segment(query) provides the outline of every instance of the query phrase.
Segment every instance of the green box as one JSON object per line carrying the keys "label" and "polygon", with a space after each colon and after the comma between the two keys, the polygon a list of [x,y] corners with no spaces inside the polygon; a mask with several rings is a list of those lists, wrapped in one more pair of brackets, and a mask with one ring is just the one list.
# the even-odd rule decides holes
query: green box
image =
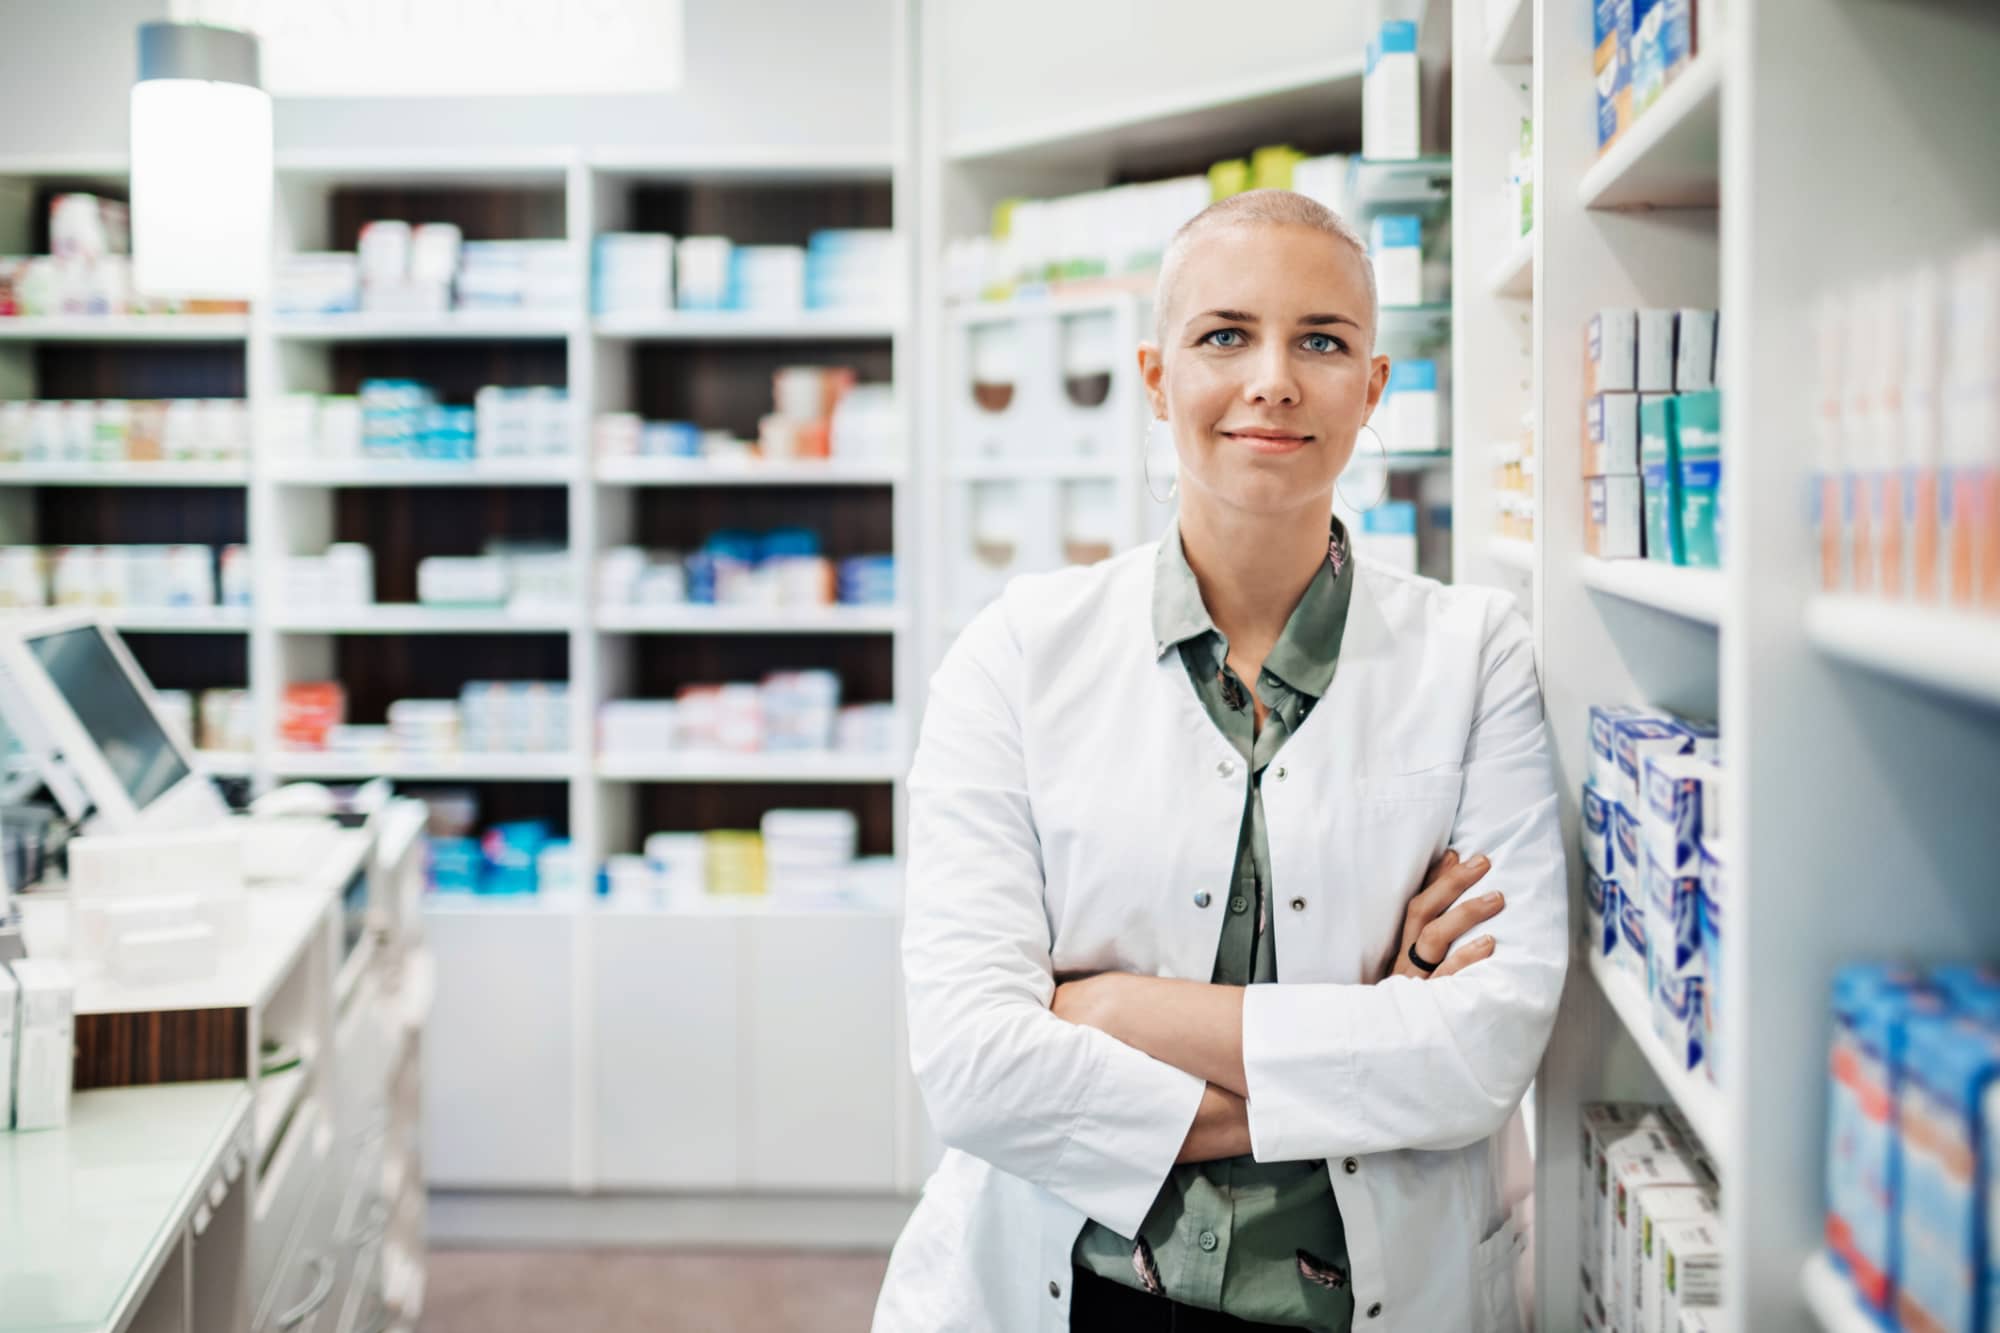
{"label": "green box", "polygon": [[1678,464],[1680,529],[1686,565],[1698,567],[1721,568],[1723,531],[1721,492],[1722,478],[1721,391],[1708,390],[1679,395],[1673,415],[1674,451]]}
{"label": "green box", "polygon": [[1646,559],[1679,565],[1686,564],[1681,525],[1680,474],[1676,452],[1676,397],[1668,394],[1642,394],[1640,406],[1640,470],[1642,483],[1645,553]]}

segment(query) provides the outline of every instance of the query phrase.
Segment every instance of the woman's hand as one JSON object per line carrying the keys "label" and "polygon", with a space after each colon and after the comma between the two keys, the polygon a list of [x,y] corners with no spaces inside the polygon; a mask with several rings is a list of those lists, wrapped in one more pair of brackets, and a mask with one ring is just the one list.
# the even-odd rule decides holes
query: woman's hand
{"label": "woman's hand", "polygon": [[[1460,900],[1490,869],[1490,861],[1482,855],[1461,863],[1455,851],[1448,851],[1432,867],[1425,887],[1409,902],[1400,946],[1391,975],[1422,979],[1447,977],[1491,955],[1495,944],[1490,934],[1474,941],[1447,959],[1451,946],[1471,929],[1498,914],[1504,906],[1504,897],[1497,892]],[[1427,974],[1410,961],[1409,952],[1413,941],[1418,955],[1427,961],[1443,960],[1436,970]]]}

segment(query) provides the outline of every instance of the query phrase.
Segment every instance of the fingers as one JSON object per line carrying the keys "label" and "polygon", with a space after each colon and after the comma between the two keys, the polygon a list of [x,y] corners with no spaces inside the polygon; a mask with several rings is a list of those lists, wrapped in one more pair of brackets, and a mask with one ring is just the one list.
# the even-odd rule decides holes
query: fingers
{"label": "fingers", "polygon": [[1445,960],[1431,976],[1433,980],[1449,977],[1491,956],[1496,945],[1492,936],[1487,935],[1471,942]]}
{"label": "fingers", "polygon": [[1504,896],[1497,891],[1463,899],[1419,931],[1417,937],[1418,953],[1427,960],[1442,959],[1458,940],[1499,913],[1505,906]]}
{"label": "fingers", "polygon": [[1490,859],[1482,855],[1460,862],[1455,852],[1448,852],[1434,865],[1432,876],[1424,888],[1411,901],[1406,911],[1406,939],[1438,917],[1486,874],[1491,867]]}

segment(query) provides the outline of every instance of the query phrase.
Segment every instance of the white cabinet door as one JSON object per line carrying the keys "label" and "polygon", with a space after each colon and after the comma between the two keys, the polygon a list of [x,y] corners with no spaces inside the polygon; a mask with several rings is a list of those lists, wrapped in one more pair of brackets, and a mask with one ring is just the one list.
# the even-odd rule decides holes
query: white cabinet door
{"label": "white cabinet door", "polygon": [[571,915],[530,911],[479,911],[460,908],[427,912],[425,929],[435,965],[434,1001],[424,1042],[424,1165],[429,1184],[444,1188],[567,1187],[573,1182],[574,1111],[573,942],[576,921]]}
{"label": "white cabinet door", "polygon": [[740,922],[727,916],[606,912],[592,918],[594,969],[592,1024],[596,1182],[607,1188],[735,1187],[739,1182]]}
{"label": "white cabinet door", "polygon": [[892,1190],[895,1186],[894,997],[898,981],[896,923],[892,916],[827,914],[746,918],[746,1097],[742,1159],[745,1183],[755,1188]]}

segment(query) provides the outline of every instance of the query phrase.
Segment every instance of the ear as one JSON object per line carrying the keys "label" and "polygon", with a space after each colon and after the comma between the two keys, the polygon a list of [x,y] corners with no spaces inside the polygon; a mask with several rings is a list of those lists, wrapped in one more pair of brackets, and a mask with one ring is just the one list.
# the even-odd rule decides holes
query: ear
{"label": "ear", "polygon": [[1377,355],[1372,360],[1366,399],[1367,411],[1364,421],[1371,418],[1383,395],[1390,370],[1390,358],[1385,355]]}
{"label": "ear", "polygon": [[1159,345],[1149,342],[1140,344],[1136,354],[1141,381],[1155,419],[1162,420],[1168,419],[1163,383],[1164,360]]}

